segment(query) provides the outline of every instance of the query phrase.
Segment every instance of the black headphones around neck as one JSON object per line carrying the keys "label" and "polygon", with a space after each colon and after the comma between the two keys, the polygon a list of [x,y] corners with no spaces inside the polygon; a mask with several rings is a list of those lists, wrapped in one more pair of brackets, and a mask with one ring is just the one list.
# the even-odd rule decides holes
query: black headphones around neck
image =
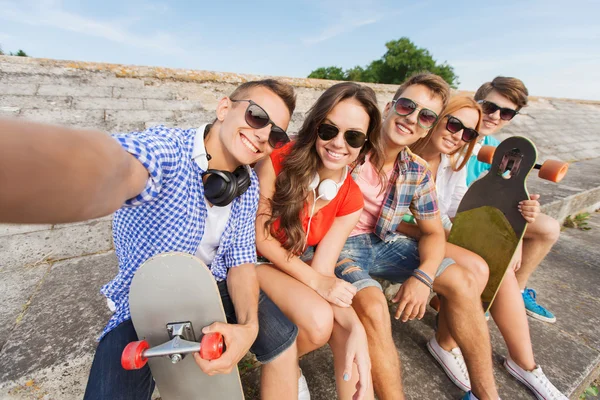
{"label": "black headphones around neck", "polygon": [[242,165],[232,172],[213,169],[206,170],[205,174],[210,174],[204,184],[204,193],[207,200],[212,204],[219,207],[227,206],[237,197],[242,195],[249,187],[251,183],[250,175],[246,166]]}
{"label": "black headphones around neck", "polygon": [[[241,165],[232,172],[214,169],[208,169],[203,175],[209,174],[204,184],[204,194],[207,200],[215,206],[222,207],[226,206],[231,203],[234,199],[243,194],[249,187],[251,183],[250,173],[245,165]],[[204,133],[204,138],[206,138],[212,124],[206,126]],[[210,155],[206,154],[207,160],[211,159]]]}

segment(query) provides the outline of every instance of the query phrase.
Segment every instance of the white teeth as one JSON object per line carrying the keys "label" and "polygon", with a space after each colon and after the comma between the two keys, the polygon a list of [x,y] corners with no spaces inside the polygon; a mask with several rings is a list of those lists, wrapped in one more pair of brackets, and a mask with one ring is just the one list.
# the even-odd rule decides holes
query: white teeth
{"label": "white teeth", "polygon": [[337,159],[341,159],[343,156],[343,154],[338,153],[331,151],[327,149],[326,148],[327,153],[333,158]]}
{"label": "white teeth", "polygon": [[241,137],[242,141],[246,147],[250,150],[255,153],[259,153],[259,149],[254,146],[246,137],[242,136]]}
{"label": "white teeth", "polygon": [[406,128],[400,124],[396,124],[396,125],[398,128],[400,130],[405,133],[406,133],[410,134],[411,132]]}
{"label": "white teeth", "polygon": [[451,141],[446,139],[444,139],[444,142],[447,143],[448,146],[453,147],[457,145],[457,143]]}

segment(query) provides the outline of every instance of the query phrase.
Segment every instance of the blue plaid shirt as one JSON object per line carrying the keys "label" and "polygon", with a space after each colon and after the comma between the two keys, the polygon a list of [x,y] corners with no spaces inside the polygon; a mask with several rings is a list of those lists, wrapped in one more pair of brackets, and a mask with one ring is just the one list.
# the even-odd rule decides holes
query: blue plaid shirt
{"label": "blue plaid shirt", "polygon": [[[130,286],[134,273],[142,263],[157,254],[175,251],[195,254],[204,233],[207,213],[201,176],[204,171],[193,158],[194,139],[203,140],[203,128],[186,130],[156,126],[141,132],[113,135],[123,148],[137,158],[149,171],[149,179],[144,190],[115,213],[113,223],[113,237],[119,264],[119,272],[116,277],[102,288],[101,292],[115,304],[116,310],[102,334],[101,338],[122,322],[131,318],[128,299]],[[256,262],[255,237],[255,221],[259,195],[257,175],[252,171],[250,188],[232,203],[231,213],[210,269],[217,282],[226,279],[228,268]]]}

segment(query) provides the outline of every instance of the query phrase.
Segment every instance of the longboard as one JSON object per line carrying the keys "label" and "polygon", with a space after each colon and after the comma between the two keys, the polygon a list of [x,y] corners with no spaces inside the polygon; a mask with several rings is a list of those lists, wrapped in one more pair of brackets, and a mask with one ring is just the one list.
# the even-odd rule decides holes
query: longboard
{"label": "longboard", "polygon": [[474,252],[482,257],[488,264],[490,271],[489,280],[481,296],[484,309],[489,310],[508,268],[511,264],[517,247],[525,232],[527,223],[518,209],[519,202],[530,198],[526,185],[526,179],[533,168],[540,169],[540,177],[557,182],[561,180],[567,172],[568,164],[550,159],[542,165],[537,164],[537,149],[529,139],[522,137],[509,137],[496,148],[484,146],[478,155],[480,161],[491,163],[491,168],[488,174],[473,183],[463,198],[458,208],[449,237],[449,242]]}

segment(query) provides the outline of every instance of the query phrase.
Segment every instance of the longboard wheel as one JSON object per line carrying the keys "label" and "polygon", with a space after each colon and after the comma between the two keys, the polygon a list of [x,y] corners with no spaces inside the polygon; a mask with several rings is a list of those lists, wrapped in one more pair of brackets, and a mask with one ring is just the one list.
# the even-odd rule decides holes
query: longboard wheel
{"label": "longboard wheel", "polygon": [[494,154],[497,147],[486,145],[482,146],[477,155],[478,162],[479,161],[488,164],[492,164]]}
{"label": "longboard wheel", "polygon": [[209,333],[203,336],[201,341],[201,345],[200,354],[201,358],[207,360],[211,360],[218,359],[222,355],[223,351],[223,337],[221,333],[216,332],[214,333]]}
{"label": "longboard wheel", "polygon": [[541,167],[538,175],[540,178],[554,182],[559,182],[563,179],[566,174],[568,170],[569,165],[568,163],[556,160],[546,160]]}
{"label": "longboard wheel", "polygon": [[142,368],[147,362],[149,360],[142,355],[144,351],[150,347],[148,342],[145,340],[130,342],[125,348],[122,353],[121,362],[123,368],[127,370],[136,370]]}

